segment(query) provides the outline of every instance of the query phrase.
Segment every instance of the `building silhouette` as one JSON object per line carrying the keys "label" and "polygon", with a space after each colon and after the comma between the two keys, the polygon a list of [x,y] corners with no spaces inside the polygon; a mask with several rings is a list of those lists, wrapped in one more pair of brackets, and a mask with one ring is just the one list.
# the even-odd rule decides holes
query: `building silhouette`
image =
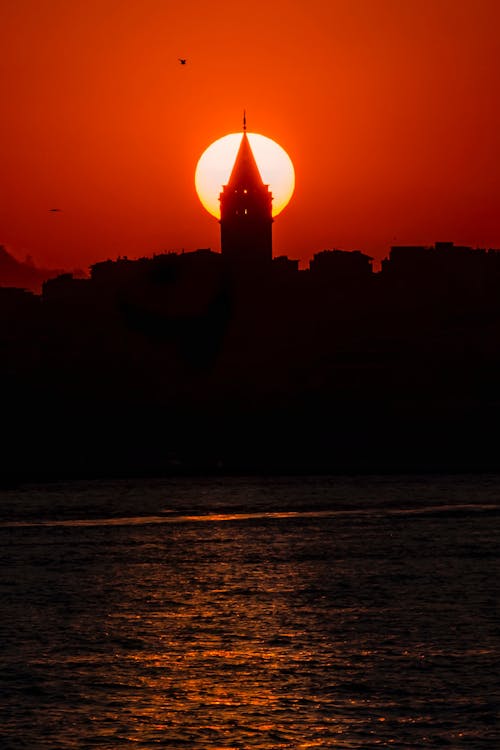
{"label": "building silhouette", "polygon": [[221,254],[230,266],[243,269],[262,268],[269,265],[272,259],[272,193],[262,179],[246,132],[246,120],[244,116],[242,139],[229,180],[220,193],[221,227]]}
{"label": "building silhouette", "polygon": [[[393,247],[380,272],[373,272],[370,257],[359,251],[324,250],[314,254],[308,269],[299,270],[297,261],[262,253],[262,244],[256,244],[256,264],[235,243],[233,256],[201,248],[196,251],[102,261],[91,266],[88,279],[75,278],[69,273],[45,281],[40,296],[15,288],[0,288],[0,388],[4,396],[2,422],[9,439],[0,468],[0,481],[7,476],[82,475],[170,472],[170,456],[175,456],[175,471],[214,471],[222,464],[227,471],[328,471],[500,470],[498,442],[490,427],[500,425],[500,250],[473,248],[439,242],[432,246]],[[235,260],[236,273],[227,273]]]}
{"label": "building silhouette", "polygon": [[359,280],[372,275],[372,258],[369,256],[359,251],[347,251],[336,249],[320,251],[314,255],[310,262],[309,267],[311,275],[320,277],[330,283],[334,282],[338,279],[342,284],[347,280]]}

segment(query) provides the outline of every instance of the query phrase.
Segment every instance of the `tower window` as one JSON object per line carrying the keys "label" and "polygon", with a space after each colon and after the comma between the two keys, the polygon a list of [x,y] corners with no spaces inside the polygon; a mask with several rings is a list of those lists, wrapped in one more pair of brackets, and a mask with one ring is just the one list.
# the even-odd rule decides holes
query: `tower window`
{"label": "tower window", "polygon": [[244,214],[247,215],[248,213],[248,209],[245,208],[244,210]]}

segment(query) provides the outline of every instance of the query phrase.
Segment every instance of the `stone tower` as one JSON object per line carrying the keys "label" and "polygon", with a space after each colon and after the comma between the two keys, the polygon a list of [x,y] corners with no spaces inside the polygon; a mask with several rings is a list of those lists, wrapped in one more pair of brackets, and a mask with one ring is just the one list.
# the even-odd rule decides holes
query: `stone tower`
{"label": "stone tower", "polygon": [[242,138],[232,171],[227,184],[223,188],[219,198],[221,215],[221,248],[222,256],[233,265],[243,268],[262,268],[272,261],[272,195],[268,186],[263,181],[254,157],[246,131],[246,119],[244,115]]}

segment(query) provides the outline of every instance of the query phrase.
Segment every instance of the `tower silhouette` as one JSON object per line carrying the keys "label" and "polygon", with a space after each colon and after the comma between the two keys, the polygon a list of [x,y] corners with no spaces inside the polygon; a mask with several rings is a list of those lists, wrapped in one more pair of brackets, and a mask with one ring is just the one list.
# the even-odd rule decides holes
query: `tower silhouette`
{"label": "tower silhouette", "polygon": [[221,251],[226,260],[237,267],[247,268],[264,266],[272,261],[272,193],[262,179],[246,132],[246,117],[244,113],[243,124],[243,135],[231,174],[219,197],[221,216]]}

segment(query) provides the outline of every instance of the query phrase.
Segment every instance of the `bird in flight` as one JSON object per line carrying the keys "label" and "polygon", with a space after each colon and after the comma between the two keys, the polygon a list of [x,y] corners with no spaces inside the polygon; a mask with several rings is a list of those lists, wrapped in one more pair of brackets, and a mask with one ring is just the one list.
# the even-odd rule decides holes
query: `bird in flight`
{"label": "bird in flight", "polygon": [[179,61],[181,65],[185,65],[187,61],[185,58],[178,58]]}
{"label": "bird in flight", "polygon": [[49,212],[61,212],[61,209],[57,208],[53,208],[49,209]]}

